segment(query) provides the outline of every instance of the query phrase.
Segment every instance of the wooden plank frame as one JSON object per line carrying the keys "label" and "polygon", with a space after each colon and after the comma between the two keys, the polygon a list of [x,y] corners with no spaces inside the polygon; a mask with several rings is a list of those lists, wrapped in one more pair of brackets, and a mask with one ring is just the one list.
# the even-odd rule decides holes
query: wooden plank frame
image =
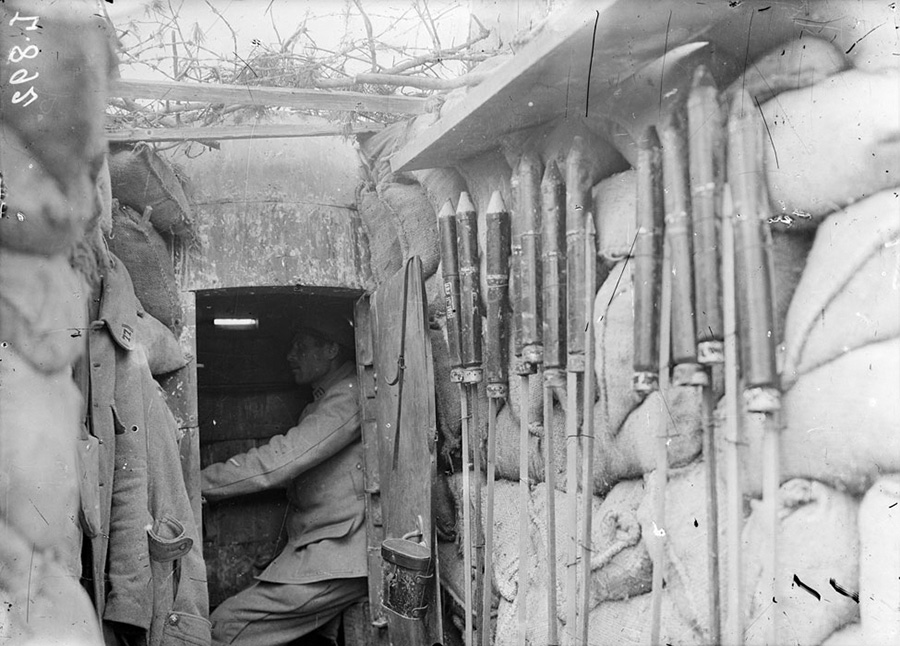
{"label": "wooden plank frame", "polygon": [[290,88],[263,86],[246,86],[211,83],[184,82],[161,80],[117,79],[110,84],[108,96],[136,100],[180,101],[218,103],[229,105],[253,105],[315,110],[361,111],[416,115],[426,113],[426,99],[395,95],[382,95],[343,91],[331,91],[302,88]]}
{"label": "wooden plank frame", "polygon": [[374,366],[374,353],[371,327],[370,300],[369,295],[364,295],[355,304],[356,355],[361,415],[361,425],[364,454],[364,467],[366,502],[366,522],[369,601],[368,605],[369,615],[366,646],[386,646],[390,643],[387,629],[388,623],[382,605],[382,568],[381,545],[384,535],[379,472],[378,428],[375,418],[376,377]]}

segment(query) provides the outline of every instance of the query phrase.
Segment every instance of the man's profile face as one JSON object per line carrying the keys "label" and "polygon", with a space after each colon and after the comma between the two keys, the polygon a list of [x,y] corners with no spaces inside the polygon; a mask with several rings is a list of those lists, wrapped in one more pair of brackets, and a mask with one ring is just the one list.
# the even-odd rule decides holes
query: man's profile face
{"label": "man's profile face", "polygon": [[334,344],[322,341],[308,334],[300,333],[294,337],[291,349],[287,355],[287,359],[295,381],[299,385],[305,385],[310,384],[326,376],[331,368],[331,362],[334,352]]}

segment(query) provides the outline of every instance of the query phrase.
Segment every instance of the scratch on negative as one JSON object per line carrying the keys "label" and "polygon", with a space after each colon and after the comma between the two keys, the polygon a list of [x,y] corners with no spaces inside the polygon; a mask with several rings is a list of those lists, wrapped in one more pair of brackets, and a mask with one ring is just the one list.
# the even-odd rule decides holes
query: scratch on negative
{"label": "scratch on negative", "polygon": [[754,101],[762,119],[764,125],[771,145],[775,156],[776,168],[780,168],[778,159],[777,150],[775,146],[773,138],[766,119],[758,100],[754,96]]}
{"label": "scratch on negative", "polygon": [[594,54],[595,49],[597,28],[598,26],[600,14],[599,10],[595,10],[596,15],[593,29],[591,49],[589,63],[588,76],[586,85],[585,108],[585,117],[588,118],[590,95],[590,87]]}
{"label": "scratch on negative", "polygon": [[664,77],[666,57],[668,48],[668,42],[670,27],[673,11],[670,9],[667,23],[662,61],[660,80],[659,105],[658,109],[661,117],[662,108],[663,92],[664,85],[663,81]]}
{"label": "scratch on negative", "polygon": [[875,30],[880,27],[887,23],[885,22],[875,26],[858,39],[846,50],[845,54],[849,54],[855,47],[859,42],[869,35]]}
{"label": "scratch on negative", "polygon": [[30,602],[31,594],[32,578],[34,563],[35,547],[36,546],[32,545],[29,572],[27,593],[25,602],[26,604],[26,623],[28,623],[30,619]]}
{"label": "scratch on negative", "polygon": [[[752,25],[752,21],[754,12],[750,12],[749,17],[748,31],[747,40],[747,45],[745,51],[745,58],[743,68],[744,73],[742,75],[742,97],[743,97],[745,88],[746,78],[746,74],[747,66],[749,58],[749,52],[751,39]],[[743,104],[742,106],[742,112],[743,110]]]}

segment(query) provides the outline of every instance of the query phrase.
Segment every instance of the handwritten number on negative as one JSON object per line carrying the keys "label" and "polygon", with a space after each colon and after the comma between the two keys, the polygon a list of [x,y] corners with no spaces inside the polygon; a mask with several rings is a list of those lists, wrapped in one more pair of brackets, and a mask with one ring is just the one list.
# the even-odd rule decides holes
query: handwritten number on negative
{"label": "handwritten number on negative", "polygon": [[17,11],[16,14],[9,22],[9,26],[13,26],[17,21],[31,21],[33,25],[23,28],[27,31],[30,31],[39,29],[38,23],[39,17],[37,16],[20,16]]}

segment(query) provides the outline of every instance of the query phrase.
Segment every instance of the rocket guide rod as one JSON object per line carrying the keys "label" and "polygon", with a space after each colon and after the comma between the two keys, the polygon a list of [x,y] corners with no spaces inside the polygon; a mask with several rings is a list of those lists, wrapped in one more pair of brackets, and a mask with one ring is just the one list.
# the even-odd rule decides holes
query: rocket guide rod
{"label": "rocket guide rod", "polygon": [[582,551],[582,568],[583,596],[581,606],[580,640],[582,644],[588,645],[589,610],[591,606],[590,583],[592,546],[591,541],[593,493],[594,449],[594,370],[593,366],[594,350],[593,307],[596,294],[596,234],[591,210],[585,210],[585,291],[583,296],[585,300],[586,322],[584,333],[585,362],[583,402],[583,473],[582,493],[583,499],[581,547]]}

